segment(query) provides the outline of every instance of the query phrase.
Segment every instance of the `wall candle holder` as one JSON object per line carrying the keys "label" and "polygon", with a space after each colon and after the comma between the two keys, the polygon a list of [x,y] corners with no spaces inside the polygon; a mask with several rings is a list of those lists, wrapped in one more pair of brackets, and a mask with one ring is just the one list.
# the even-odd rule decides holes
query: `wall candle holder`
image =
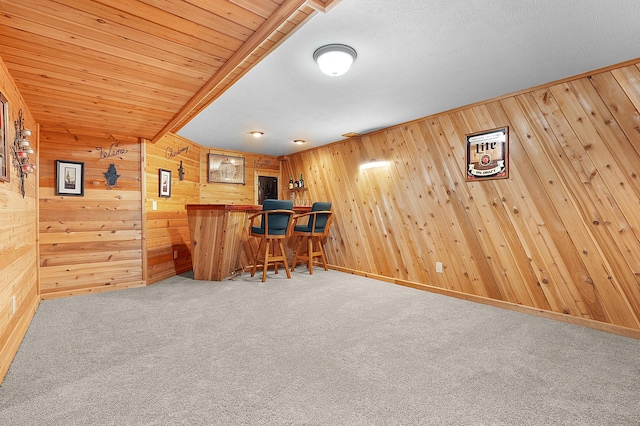
{"label": "wall candle holder", "polygon": [[32,134],[31,130],[24,128],[23,112],[20,108],[18,119],[14,123],[16,129],[14,143],[12,147],[13,157],[13,162],[20,180],[21,193],[24,199],[25,195],[25,180],[28,174],[34,172],[36,169],[36,165],[31,163],[29,156],[35,153],[34,149],[30,146],[30,142],[28,139]]}

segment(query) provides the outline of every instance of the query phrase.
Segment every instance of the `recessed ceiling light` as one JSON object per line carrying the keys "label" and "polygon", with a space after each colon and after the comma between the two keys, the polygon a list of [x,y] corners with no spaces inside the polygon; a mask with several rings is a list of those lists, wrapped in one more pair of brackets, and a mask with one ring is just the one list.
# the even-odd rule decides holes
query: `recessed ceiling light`
{"label": "recessed ceiling light", "polygon": [[304,144],[306,141],[305,140],[297,139],[293,141],[296,144]]}
{"label": "recessed ceiling light", "polygon": [[251,131],[250,134],[255,137],[257,138],[261,137],[264,133],[260,131]]}

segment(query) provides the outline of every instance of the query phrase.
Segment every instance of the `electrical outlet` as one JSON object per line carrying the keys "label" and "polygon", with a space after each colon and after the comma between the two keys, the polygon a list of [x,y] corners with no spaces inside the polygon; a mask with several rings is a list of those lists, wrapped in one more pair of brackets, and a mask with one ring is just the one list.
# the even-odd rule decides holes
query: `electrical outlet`
{"label": "electrical outlet", "polygon": [[436,262],[436,272],[439,273],[443,273],[443,266],[442,262]]}
{"label": "electrical outlet", "polygon": [[15,313],[17,309],[16,298],[15,294],[13,297],[12,295],[12,314],[16,314]]}
{"label": "electrical outlet", "polygon": [[178,251],[176,250],[174,250],[173,254],[173,258],[176,259],[178,258]]}

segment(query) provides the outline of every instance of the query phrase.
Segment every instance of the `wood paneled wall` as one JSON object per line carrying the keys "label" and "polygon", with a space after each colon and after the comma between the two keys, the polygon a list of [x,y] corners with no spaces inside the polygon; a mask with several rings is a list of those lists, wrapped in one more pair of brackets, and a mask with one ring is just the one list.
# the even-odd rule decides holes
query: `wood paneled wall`
{"label": "wood paneled wall", "polygon": [[[200,203],[250,204],[254,204],[257,192],[257,183],[255,179],[256,173],[266,172],[269,173],[278,173],[280,170],[280,163],[277,157],[273,156],[218,149],[206,149],[202,148],[200,161],[201,165],[201,198]],[[211,183],[207,183],[208,163],[208,153],[223,155],[240,156],[245,158],[245,184]],[[279,198],[284,198],[285,194],[279,192]]]}
{"label": "wood paneled wall", "polygon": [[[41,292],[43,298],[49,298],[144,285],[142,273],[142,224],[141,145],[137,139],[117,136],[85,135],[48,131],[42,131],[39,163],[40,211],[39,232]],[[83,162],[85,169],[85,181],[84,196],[55,195],[56,160]],[[115,186],[108,186],[105,175],[113,163],[119,176]]]}
{"label": "wood paneled wall", "polygon": [[[311,200],[332,200],[335,217],[326,246],[329,261],[341,269],[377,276],[408,285],[428,286],[462,296],[471,295],[612,325],[631,331],[640,329],[640,68],[639,64],[625,64],[618,67],[425,118],[360,137],[288,156],[283,163],[283,176],[303,172]],[[510,127],[510,179],[468,183],[465,179],[465,134],[501,127]],[[387,168],[359,171],[358,165],[372,158],[391,162]],[[436,273],[435,262],[443,262],[443,273]]]}
{"label": "wood paneled wall", "polygon": [[[200,169],[201,147],[195,143],[176,135],[168,134],[156,143],[147,142],[145,160],[146,184],[145,221],[146,227],[147,263],[147,285],[192,269],[189,232],[185,204],[198,203],[200,194]],[[172,174],[171,198],[159,197],[159,169],[171,170]],[[179,169],[181,161],[184,173],[182,182],[179,176]],[[155,201],[158,210],[152,210]]]}
{"label": "wood paneled wall", "polygon": [[[32,319],[39,302],[37,250],[37,190],[36,186],[37,174],[29,175],[25,182],[25,198],[21,194],[19,180],[15,168],[10,165],[10,182],[0,181],[0,357],[0,383],[1,383]],[[15,136],[14,122],[18,117],[18,112],[22,108],[25,127],[32,130],[31,145],[38,151],[38,138],[37,125],[1,58],[0,60],[0,91],[7,99],[9,107],[9,120],[7,132],[7,144],[12,144]],[[14,313],[14,297],[16,309]]]}

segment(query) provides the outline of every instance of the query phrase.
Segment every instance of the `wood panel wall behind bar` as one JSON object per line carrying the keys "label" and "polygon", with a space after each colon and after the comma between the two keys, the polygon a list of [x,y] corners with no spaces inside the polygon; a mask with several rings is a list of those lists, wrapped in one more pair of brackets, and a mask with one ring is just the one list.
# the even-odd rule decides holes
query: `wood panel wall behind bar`
{"label": "wood panel wall behind bar", "polygon": [[[41,292],[43,299],[144,285],[142,274],[141,151],[138,139],[116,136],[110,137],[43,131],[41,135],[39,174],[40,198],[39,244],[40,252]],[[84,196],[55,195],[56,160],[83,162],[85,169],[85,183]],[[108,187],[105,175],[111,164],[115,165],[118,177],[116,186]]]}
{"label": "wood panel wall behind bar", "polygon": [[[329,261],[340,268],[496,300],[638,330],[640,326],[640,131],[640,70],[638,64],[624,66],[421,119],[364,136],[288,156],[283,163],[283,176],[303,172],[312,200],[331,200],[336,214],[326,246]],[[510,179],[467,183],[465,179],[465,134],[506,126],[510,127]],[[391,161],[387,168],[359,171],[358,165],[372,158]],[[435,273],[436,262],[443,262],[444,273]]]}
{"label": "wood panel wall behind bar", "polygon": [[[18,174],[9,161],[10,182],[0,181],[0,210],[2,214],[0,220],[0,383],[1,383],[36,311],[39,301],[37,251],[37,177],[36,173],[29,175],[25,182],[25,198],[21,196]],[[0,92],[8,99],[9,117],[7,125],[7,150],[13,142],[15,135],[14,121],[18,119],[19,110],[22,109],[26,127],[32,130],[31,145],[38,153],[38,137],[37,126],[29,110],[17,88],[4,63],[0,57]],[[16,307],[15,313],[12,305],[14,296]]]}
{"label": "wood panel wall behind bar", "polygon": [[[280,172],[280,163],[277,157],[236,151],[217,149],[207,149],[203,148],[200,161],[201,163],[201,198],[200,202],[206,204],[235,204],[250,205],[255,204],[255,200],[257,188],[255,178],[256,172]],[[209,183],[207,178],[208,174],[208,153],[222,155],[239,156],[245,158],[245,184],[215,183]],[[286,198],[286,194],[279,192],[279,198]]]}

